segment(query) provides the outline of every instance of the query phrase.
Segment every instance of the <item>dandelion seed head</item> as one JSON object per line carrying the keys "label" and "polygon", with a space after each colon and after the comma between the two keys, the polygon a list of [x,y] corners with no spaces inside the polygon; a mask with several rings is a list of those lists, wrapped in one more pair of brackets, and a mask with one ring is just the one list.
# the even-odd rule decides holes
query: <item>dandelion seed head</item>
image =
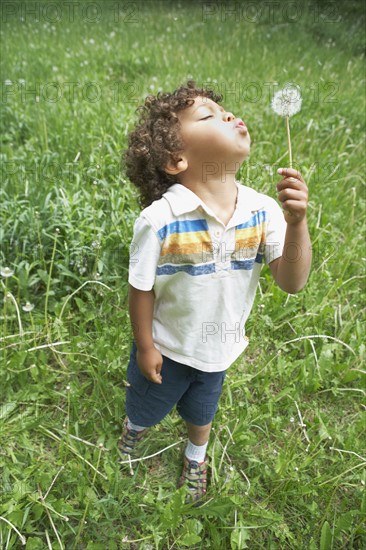
{"label": "dandelion seed head", "polygon": [[297,113],[301,110],[301,105],[302,101],[301,92],[299,87],[295,85],[288,85],[283,89],[275,93],[272,99],[272,108],[277,115],[284,116],[291,116]]}
{"label": "dandelion seed head", "polygon": [[14,270],[12,270],[8,267],[4,267],[6,268],[1,268],[0,273],[2,277],[6,278],[10,277],[14,275]]}
{"label": "dandelion seed head", "polygon": [[33,303],[32,305],[28,300],[24,306],[22,306],[22,310],[26,312],[31,312],[34,308],[35,307]]}

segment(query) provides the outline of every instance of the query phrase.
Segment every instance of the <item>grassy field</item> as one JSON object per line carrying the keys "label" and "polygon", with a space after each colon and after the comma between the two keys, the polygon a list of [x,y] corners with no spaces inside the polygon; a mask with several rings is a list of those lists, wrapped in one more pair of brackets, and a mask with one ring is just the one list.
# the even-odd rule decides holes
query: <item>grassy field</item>
{"label": "grassy field", "polygon": [[[2,2],[2,124],[1,251],[1,355],[0,460],[1,472],[0,547],[6,549],[140,549],[284,549],[329,550],[366,548],[366,533],[363,521],[366,510],[364,266],[365,260],[365,114],[364,5],[360,2],[326,3],[263,2],[259,3],[81,2],[72,9],[61,2],[9,2]],[[288,164],[285,122],[270,109],[272,93],[291,80],[302,88],[303,110],[291,119],[293,158],[310,188],[308,217],[314,256],[309,285],[298,295],[286,295],[275,284],[265,266],[247,330],[251,345],[229,370],[208,452],[212,467],[207,503],[198,510],[184,504],[184,489],[176,491],[185,436],[184,425],[175,411],[152,430],[144,445],[144,455],[160,454],[134,464],[133,472],[119,468],[116,446],[124,414],[126,368],[132,337],[127,308],[128,254],[134,220],[138,214],[136,192],[121,171],[120,160],[127,134],[136,120],[135,109],[147,94],[172,90],[193,77],[199,86],[211,84],[224,95],[223,104],[246,121],[252,137],[251,157],[238,172],[238,180],[276,198],[277,168]]]}

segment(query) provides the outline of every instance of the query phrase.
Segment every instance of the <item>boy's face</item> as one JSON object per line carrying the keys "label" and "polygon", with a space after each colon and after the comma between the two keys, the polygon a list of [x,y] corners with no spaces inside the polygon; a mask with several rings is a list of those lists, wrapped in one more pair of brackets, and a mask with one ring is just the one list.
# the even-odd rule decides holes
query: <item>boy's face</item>
{"label": "boy's face", "polygon": [[225,163],[242,162],[248,157],[250,150],[250,138],[247,128],[241,119],[236,117],[209,98],[199,96],[194,99],[194,104],[187,108],[177,113],[181,125],[180,134],[185,146],[182,153],[191,169],[200,169],[203,163],[216,162]]}

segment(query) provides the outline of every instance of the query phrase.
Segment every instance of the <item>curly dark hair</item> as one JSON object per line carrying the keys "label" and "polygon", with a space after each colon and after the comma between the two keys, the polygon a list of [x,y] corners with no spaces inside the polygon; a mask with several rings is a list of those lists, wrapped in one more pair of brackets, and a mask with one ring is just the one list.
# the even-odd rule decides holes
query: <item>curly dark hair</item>
{"label": "curly dark hair", "polygon": [[122,155],[122,161],[125,165],[125,171],[128,178],[139,189],[139,204],[141,208],[147,207],[154,201],[160,199],[170,186],[177,182],[177,178],[168,174],[163,170],[170,159],[178,162],[178,154],[184,147],[179,135],[180,123],[176,113],[187,108],[194,103],[193,98],[199,96],[206,97],[217,103],[221,102],[223,96],[210,89],[197,88],[194,80],[188,80],[186,86],[181,86],[172,93],[158,92],[157,96],[149,95],[145,98],[144,104],[135,109],[140,115],[137,125],[128,137],[128,147]]}

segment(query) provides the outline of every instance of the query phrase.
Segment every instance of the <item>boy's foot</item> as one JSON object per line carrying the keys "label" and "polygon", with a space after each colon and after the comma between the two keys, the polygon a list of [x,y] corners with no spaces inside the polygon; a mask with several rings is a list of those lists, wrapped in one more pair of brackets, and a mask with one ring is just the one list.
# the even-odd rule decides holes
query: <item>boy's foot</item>
{"label": "boy's foot", "polygon": [[139,441],[143,438],[147,431],[147,428],[141,431],[137,431],[128,429],[127,424],[127,419],[125,419],[122,433],[120,439],[118,443],[118,447],[121,455],[121,461],[128,460],[132,456],[136,456],[136,447]]}
{"label": "boy's foot", "polygon": [[206,494],[207,488],[207,456],[203,462],[190,461],[184,456],[184,465],[182,474],[178,483],[178,487],[180,487],[187,482],[188,490],[189,488],[188,502],[196,502],[203,498]]}

